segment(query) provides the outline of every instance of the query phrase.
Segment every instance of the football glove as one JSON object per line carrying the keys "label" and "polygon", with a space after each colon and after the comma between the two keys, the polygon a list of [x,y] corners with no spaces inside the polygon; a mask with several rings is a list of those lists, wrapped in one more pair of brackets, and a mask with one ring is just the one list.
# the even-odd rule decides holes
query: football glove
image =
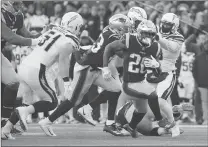
{"label": "football glove", "polygon": [[158,61],[151,55],[151,58],[153,59],[145,58],[144,63],[145,67],[154,68],[159,68],[160,65]]}

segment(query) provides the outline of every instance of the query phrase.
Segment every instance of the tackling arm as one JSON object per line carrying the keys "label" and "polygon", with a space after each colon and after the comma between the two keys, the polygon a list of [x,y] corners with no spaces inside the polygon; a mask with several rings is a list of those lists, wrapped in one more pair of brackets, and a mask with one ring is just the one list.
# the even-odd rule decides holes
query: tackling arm
{"label": "tackling arm", "polygon": [[103,56],[103,67],[107,67],[108,66],[109,58],[116,54],[117,55],[120,57],[122,57],[124,49],[126,48],[125,44],[123,44],[121,40],[117,40],[109,44],[105,47],[105,50]]}
{"label": "tackling arm", "polygon": [[42,33],[33,34],[29,31],[27,30],[24,24],[23,23],[23,27],[22,28],[18,30],[18,33],[24,37],[33,38],[37,38],[42,35],[40,34]]}
{"label": "tackling arm", "polygon": [[2,27],[1,29],[2,33],[2,37],[3,39],[11,44],[25,46],[31,46],[32,44],[32,39],[28,38],[25,38],[16,34],[12,32],[12,30],[7,27],[4,23],[1,23],[1,27]]}
{"label": "tackling arm", "polygon": [[175,41],[168,39],[160,37],[158,41],[159,44],[160,42],[161,47],[166,50],[173,51],[171,52],[175,52],[179,50],[180,50],[181,46],[182,46],[182,42],[178,41]]}

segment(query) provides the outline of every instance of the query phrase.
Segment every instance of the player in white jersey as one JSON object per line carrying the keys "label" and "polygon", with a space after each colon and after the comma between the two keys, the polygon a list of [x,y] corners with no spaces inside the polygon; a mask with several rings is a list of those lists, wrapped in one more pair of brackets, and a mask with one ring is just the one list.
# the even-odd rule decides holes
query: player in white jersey
{"label": "player in white jersey", "polygon": [[28,46],[16,46],[14,50],[12,50],[12,51],[14,55],[14,59],[17,72],[18,72],[19,68],[20,65],[24,58],[29,55],[32,51],[32,47]]}
{"label": "player in white jersey", "polygon": [[[83,21],[82,16],[75,12],[69,12],[62,17],[62,21],[60,26],[54,27],[42,35],[46,38],[36,46],[30,55],[26,57],[20,66],[19,71],[21,82],[24,86],[24,97],[31,98],[34,92],[38,96],[40,100],[37,102],[30,101],[27,107],[19,107],[15,109],[15,113],[10,117],[14,117],[17,115],[20,121],[21,127],[25,132],[28,128],[26,120],[28,115],[37,112],[46,112],[55,109],[58,103],[57,98],[55,91],[55,87],[53,82],[58,74],[63,78],[64,82],[65,93],[65,97],[67,97],[70,85],[68,76],[69,72],[69,55],[73,52],[79,50],[79,36],[83,26]],[[8,136],[10,132],[13,125],[9,120],[2,130],[2,136]],[[53,69],[58,65],[58,71]]]}
{"label": "player in white jersey", "polygon": [[[192,97],[193,97],[194,87],[195,87],[194,84],[195,84],[192,71],[193,65],[193,63],[195,59],[195,54],[191,52],[183,51],[183,49],[182,48],[181,54],[181,58],[182,62],[181,67],[180,74],[178,79],[179,83],[178,87],[179,95],[180,97],[191,101]],[[182,47],[183,48],[185,48],[186,47],[184,43]]]}
{"label": "player in white jersey", "polygon": [[[171,128],[172,132],[172,136],[178,136],[180,133],[179,129],[175,124],[171,105],[166,101],[169,96],[171,93],[175,84],[176,78],[175,70],[176,70],[175,64],[177,59],[178,59],[184,38],[181,34],[177,32],[177,30],[179,26],[179,18],[173,13],[167,13],[163,15],[159,28],[159,32],[157,38],[156,38],[161,47],[162,51],[162,59],[160,62],[161,74],[155,79],[151,79],[152,75],[147,76],[147,80],[151,83],[157,83],[156,93],[158,97],[158,100],[155,99],[150,101],[149,102],[150,107],[155,116],[157,120],[160,120],[159,125],[167,128]],[[159,110],[161,109],[165,116],[163,120]],[[158,105],[158,101],[159,99],[159,103]]]}

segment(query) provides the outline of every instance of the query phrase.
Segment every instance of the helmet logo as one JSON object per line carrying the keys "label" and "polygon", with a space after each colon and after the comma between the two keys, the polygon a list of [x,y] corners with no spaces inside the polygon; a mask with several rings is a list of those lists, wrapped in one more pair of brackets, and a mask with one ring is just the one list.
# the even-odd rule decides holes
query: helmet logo
{"label": "helmet logo", "polygon": [[75,20],[77,17],[78,19],[78,15],[76,15],[72,17],[68,22],[68,24]]}

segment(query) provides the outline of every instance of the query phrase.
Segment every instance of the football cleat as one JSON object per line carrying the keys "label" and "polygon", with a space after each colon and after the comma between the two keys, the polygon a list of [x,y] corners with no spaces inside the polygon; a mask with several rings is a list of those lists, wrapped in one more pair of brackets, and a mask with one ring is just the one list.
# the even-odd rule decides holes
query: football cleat
{"label": "football cleat", "polygon": [[184,103],[182,104],[173,106],[172,108],[173,112],[180,112],[187,111],[191,111],[195,108],[194,107],[192,104],[188,103]]}
{"label": "football cleat", "polygon": [[181,132],[178,126],[176,124],[174,127],[170,128],[172,137],[176,137],[180,135],[181,133]]}
{"label": "football cleat", "polygon": [[169,129],[174,127],[176,124],[176,122],[174,121],[170,123],[167,118],[164,118],[158,122],[158,125],[163,128]]}
{"label": "football cleat", "polygon": [[93,126],[96,126],[97,122],[94,120],[93,119],[91,114],[92,112],[92,108],[88,105],[86,105],[78,109],[77,114],[78,112],[78,116],[79,115],[88,123]]}
{"label": "football cleat", "polygon": [[138,138],[139,137],[137,129],[133,129],[128,125],[130,124],[126,124],[122,127],[125,129],[130,133],[133,138]]}
{"label": "football cleat", "polygon": [[125,134],[121,132],[122,128],[116,125],[116,123],[114,123],[110,125],[106,125],[106,123],[103,129],[103,131],[107,132],[115,136],[125,136]]}
{"label": "football cleat", "polygon": [[19,107],[15,109],[15,111],[19,119],[21,128],[25,131],[29,130],[28,129],[27,120],[27,114],[25,110],[26,110],[25,107]]}
{"label": "football cleat", "polygon": [[46,119],[41,119],[43,120],[39,121],[39,123],[38,123],[40,127],[44,132],[47,136],[53,136],[51,137],[55,136],[56,136],[56,135],[53,130],[52,128],[52,124],[54,123],[50,122],[51,121],[47,118],[44,118]]}
{"label": "football cleat", "polygon": [[11,131],[11,134],[14,135],[22,135],[23,132],[24,131],[14,126]]}
{"label": "football cleat", "polygon": [[2,131],[1,134],[1,139],[4,140],[14,140],[16,138],[12,137],[11,133],[6,133]]}

